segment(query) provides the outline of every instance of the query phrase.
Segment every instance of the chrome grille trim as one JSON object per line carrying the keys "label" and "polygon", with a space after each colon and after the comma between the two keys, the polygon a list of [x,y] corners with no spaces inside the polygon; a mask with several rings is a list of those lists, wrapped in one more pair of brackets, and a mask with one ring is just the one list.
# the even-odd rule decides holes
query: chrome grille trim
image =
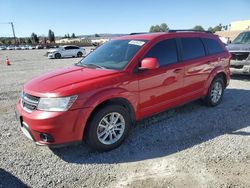
{"label": "chrome grille trim", "polygon": [[39,101],[40,98],[35,96],[30,95],[24,92],[23,91],[21,98],[21,105],[22,109],[29,113],[30,113],[37,108]]}

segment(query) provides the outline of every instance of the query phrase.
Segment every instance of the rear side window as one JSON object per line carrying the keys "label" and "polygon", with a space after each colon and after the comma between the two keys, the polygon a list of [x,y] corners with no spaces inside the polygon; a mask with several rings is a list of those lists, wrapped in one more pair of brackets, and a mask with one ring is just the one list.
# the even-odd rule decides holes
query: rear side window
{"label": "rear side window", "polygon": [[169,64],[176,63],[178,60],[177,50],[176,43],[175,39],[167,39],[169,40],[165,40],[158,43],[150,49],[148,53],[147,53],[145,57],[148,57],[157,58],[159,64],[162,66]]}
{"label": "rear side window", "polygon": [[71,49],[79,49],[79,47],[75,46],[71,46]]}
{"label": "rear side window", "polygon": [[224,50],[221,46],[217,40],[206,38],[203,39],[203,40],[206,44],[208,51],[209,54],[214,54],[219,53],[224,51]]}
{"label": "rear side window", "polygon": [[183,38],[181,39],[182,49],[182,56],[183,60],[189,60],[205,56],[205,50],[202,42],[201,39],[197,38]]}

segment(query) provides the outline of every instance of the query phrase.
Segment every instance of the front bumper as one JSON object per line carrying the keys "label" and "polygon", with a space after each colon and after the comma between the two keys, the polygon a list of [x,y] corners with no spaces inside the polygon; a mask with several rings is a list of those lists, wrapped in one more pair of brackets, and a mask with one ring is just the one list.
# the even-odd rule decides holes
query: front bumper
{"label": "front bumper", "polygon": [[47,53],[47,57],[50,58],[54,58],[54,54],[52,53]]}
{"label": "front bumper", "polygon": [[235,60],[231,60],[230,63],[230,70],[231,74],[241,74],[250,75],[250,60],[245,60],[239,61]]}
{"label": "front bumper", "polygon": [[[19,125],[22,131],[27,137],[35,142],[40,145],[55,145],[82,141],[85,125],[87,121],[87,116],[88,118],[91,111],[90,108],[79,109],[75,110],[71,110],[64,112],[49,112],[34,110],[33,112],[29,113],[23,110],[21,106],[19,101],[16,106],[17,110],[16,115],[19,122]],[[48,140],[44,139],[44,135],[48,135]]]}

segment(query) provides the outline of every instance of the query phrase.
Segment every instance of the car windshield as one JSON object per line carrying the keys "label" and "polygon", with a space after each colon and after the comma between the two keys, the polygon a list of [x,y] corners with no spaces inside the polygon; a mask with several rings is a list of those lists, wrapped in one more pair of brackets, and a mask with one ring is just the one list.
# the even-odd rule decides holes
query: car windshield
{"label": "car windshield", "polygon": [[234,39],[232,43],[235,44],[250,44],[250,32],[244,32],[242,33],[241,33]]}
{"label": "car windshield", "polygon": [[142,47],[148,41],[144,40],[112,40],[110,41],[105,43],[96,49],[78,63],[75,65],[97,68],[109,69],[122,70]]}

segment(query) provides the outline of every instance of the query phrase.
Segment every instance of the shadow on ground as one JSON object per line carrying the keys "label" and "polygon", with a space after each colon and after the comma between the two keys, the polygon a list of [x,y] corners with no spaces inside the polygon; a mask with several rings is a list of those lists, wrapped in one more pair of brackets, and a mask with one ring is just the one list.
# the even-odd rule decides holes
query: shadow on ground
{"label": "shadow on ground", "polygon": [[250,75],[231,75],[231,79],[245,81],[250,81]]}
{"label": "shadow on ground", "polygon": [[225,134],[238,134],[244,136],[249,136],[250,132],[238,131],[240,129],[250,126],[250,90],[226,89],[222,103],[218,106],[213,108],[209,108],[202,105],[200,101],[190,103],[178,108],[166,111],[138,122],[136,126],[132,128],[129,136],[123,144],[118,148],[109,152],[101,153],[95,152],[91,150],[85,145],[70,146],[63,148],[54,148],[52,151],[63,160],[72,163],[83,164],[98,163],[102,164],[107,163],[111,164],[116,163],[132,162],[161,157],[176,153]]}
{"label": "shadow on ground", "polygon": [[29,186],[26,185],[20,180],[9,172],[5,171],[4,169],[0,168],[0,187],[3,188],[25,188]]}

